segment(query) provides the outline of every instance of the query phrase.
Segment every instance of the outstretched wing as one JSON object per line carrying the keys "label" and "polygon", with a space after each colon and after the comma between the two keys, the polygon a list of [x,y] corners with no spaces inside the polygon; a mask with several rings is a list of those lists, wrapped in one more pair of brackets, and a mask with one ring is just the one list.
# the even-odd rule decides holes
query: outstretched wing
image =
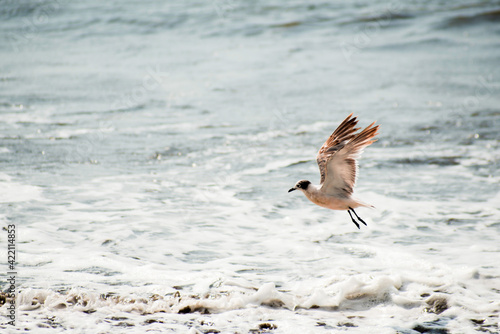
{"label": "outstretched wing", "polygon": [[355,132],[360,129],[355,127],[358,122],[356,117],[352,117],[352,112],[337,128],[321,147],[318,153],[317,158],[317,163],[319,167],[321,176],[320,184],[324,183],[327,176],[327,164],[330,159],[341,149],[345,146],[345,144],[355,136]]}
{"label": "outstretched wing", "polygon": [[357,119],[350,114],[339,126],[322,146],[318,153],[317,160],[321,176],[321,189],[324,193],[348,196],[352,194],[357,175],[357,161],[364,148],[373,143],[377,139],[373,139],[377,134],[379,126],[374,126],[374,122],[358,134],[355,132],[361,128],[355,128],[358,122]]}

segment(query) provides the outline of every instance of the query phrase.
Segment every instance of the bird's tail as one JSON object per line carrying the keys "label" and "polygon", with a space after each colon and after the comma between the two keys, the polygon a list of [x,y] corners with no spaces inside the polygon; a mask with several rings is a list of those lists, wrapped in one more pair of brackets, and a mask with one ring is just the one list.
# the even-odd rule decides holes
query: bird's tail
{"label": "bird's tail", "polygon": [[355,198],[352,198],[352,200],[356,203],[356,207],[363,207],[374,208],[376,207],[372,205]]}

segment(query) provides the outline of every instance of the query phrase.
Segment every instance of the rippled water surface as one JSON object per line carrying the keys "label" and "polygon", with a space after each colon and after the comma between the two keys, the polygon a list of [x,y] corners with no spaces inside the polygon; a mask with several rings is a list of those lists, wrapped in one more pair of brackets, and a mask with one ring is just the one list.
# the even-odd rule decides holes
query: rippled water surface
{"label": "rippled water surface", "polygon": [[[387,3],[380,1],[255,1],[217,0],[204,2],[108,1],[2,1],[0,8],[0,216],[1,226],[16,225],[17,273],[16,327],[8,324],[8,302],[0,307],[3,332],[142,333],[146,332],[233,333],[496,333],[500,331],[500,167],[500,1],[420,1]],[[315,156],[320,145],[350,112],[359,117],[362,128],[374,121],[381,125],[379,140],[367,149],[361,161],[356,195],[377,208],[356,210],[369,226],[357,230],[346,213],[316,207],[300,194],[286,192],[299,178],[319,182]],[[8,290],[7,231],[0,234],[2,291]]]}

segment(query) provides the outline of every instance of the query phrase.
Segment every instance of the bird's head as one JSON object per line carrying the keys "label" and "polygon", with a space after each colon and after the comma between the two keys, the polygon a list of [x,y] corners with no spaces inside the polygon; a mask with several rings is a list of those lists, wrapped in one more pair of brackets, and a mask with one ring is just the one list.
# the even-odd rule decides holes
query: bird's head
{"label": "bird's head", "polygon": [[291,192],[295,190],[299,189],[303,191],[306,191],[308,187],[311,183],[310,181],[306,180],[299,180],[295,185],[295,186],[288,190],[290,191],[287,192]]}

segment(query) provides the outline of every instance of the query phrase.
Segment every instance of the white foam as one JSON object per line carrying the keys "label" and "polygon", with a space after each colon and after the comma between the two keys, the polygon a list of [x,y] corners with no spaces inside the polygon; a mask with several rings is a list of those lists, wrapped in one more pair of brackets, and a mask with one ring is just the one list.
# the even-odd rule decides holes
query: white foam
{"label": "white foam", "polygon": [[12,177],[4,173],[0,173],[0,187],[2,190],[0,193],[0,203],[5,203],[22,202],[34,200],[42,200],[41,192],[42,192],[40,187],[18,183],[19,182],[12,181]]}
{"label": "white foam", "polygon": [[[25,289],[20,292],[18,298],[19,310],[25,312],[35,312],[29,318],[38,318],[49,312],[58,314],[59,321],[65,322],[73,317],[72,312],[86,312],[88,318],[97,320],[94,326],[88,323],[91,329],[100,324],[98,320],[104,316],[123,314],[123,318],[133,324],[142,320],[133,314],[145,316],[155,315],[157,319],[168,318],[167,314],[208,312],[212,314],[211,319],[227,319],[233,311],[242,310],[249,316],[251,310],[261,310],[271,316],[271,321],[281,324],[302,314],[304,309],[308,309],[309,314],[325,321],[330,317],[328,312],[335,312],[337,318],[362,311],[363,316],[350,318],[350,323],[362,327],[366,322],[384,332],[384,326],[395,322],[391,314],[399,313],[399,317],[408,317],[408,321],[422,321],[427,317],[429,321],[436,318],[434,313],[423,316],[427,310],[432,308],[431,299],[447,300],[448,306],[441,311],[447,316],[458,317],[454,322],[467,321],[463,317],[471,317],[470,312],[474,313],[476,317],[494,314],[500,303],[496,302],[488,306],[472,307],[478,298],[468,294],[467,290],[449,295],[452,291],[447,289],[445,293],[434,293],[430,289],[417,291],[420,284],[394,275],[371,275],[359,274],[352,276],[345,275],[331,284],[321,284],[311,288],[309,293],[301,296],[300,291],[281,291],[272,283],[265,283],[256,290],[231,282],[214,287],[206,286],[205,292],[195,295],[178,292],[153,288],[148,294],[145,288],[137,288],[127,289],[129,293],[103,295],[98,292],[75,287],[62,293],[47,289]],[[417,295],[423,291],[430,291],[430,298]],[[385,309],[381,314],[379,309],[383,304]],[[459,326],[452,321],[451,326]],[[378,319],[375,323],[372,316]]]}

